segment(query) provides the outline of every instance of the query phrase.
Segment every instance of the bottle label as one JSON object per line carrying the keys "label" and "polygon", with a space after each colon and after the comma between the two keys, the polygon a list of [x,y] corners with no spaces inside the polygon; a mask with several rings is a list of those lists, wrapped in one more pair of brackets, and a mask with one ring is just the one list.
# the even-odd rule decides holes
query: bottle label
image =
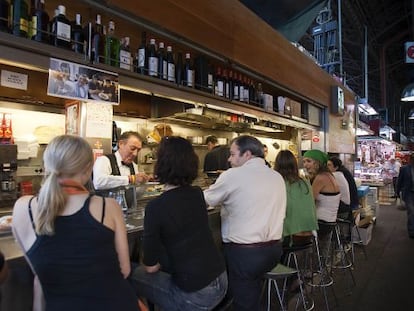
{"label": "bottle label", "polygon": [[167,80],[167,76],[168,64],[166,60],[165,59],[162,63],[163,67],[163,71],[162,69],[163,74],[162,78],[165,80]]}
{"label": "bottle label", "polygon": [[147,73],[151,76],[158,76],[158,61],[157,57],[149,57],[148,60],[148,65],[149,73]]}
{"label": "bottle label", "polygon": [[71,26],[62,22],[57,22],[57,38],[62,40],[70,42],[71,34]]}
{"label": "bottle label", "polygon": [[193,87],[193,70],[188,69],[186,72],[187,72],[187,82],[186,80],[187,86],[192,87]]}
{"label": "bottle label", "polygon": [[168,81],[173,82],[175,82],[175,64],[171,63],[168,63]]}
{"label": "bottle label", "polygon": [[218,80],[217,83],[217,95],[221,97],[225,96],[224,95],[224,82],[222,80]]}
{"label": "bottle label", "polygon": [[31,29],[31,36],[36,36],[37,32],[37,28],[38,20],[37,16],[32,16]]}
{"label": "bottle label", "polygon": [[241,85],[240,84],[239,91],[239,99],[240,101],[244,101],[244,87]]}
{"label": "bottle label", "polygon": [[20,30],[27,33],[28,31],[28,20],[23,18],[20,18]]}
{"label": "bottle label", "polygon": [[230,86],[228,82],[226,82],[225,85],[225,94],[224,94],[226,98],[229,98],[230,96],[230,92],[229,90]]}
{"label": "bottle label", "polygon": [[236,86],[234,86],[234,91],[233,98],[237,100],[239,99],[239,88],[236,84]]}
{"label": "bottle label", "polygon": [[211,90],[213,89],[213,76],[212,74],[208,74],[207,81],[208,89]]}
{"label": "bottle label", "polygon": [[140,48],[138,51],[138,68],[144,68],[145,66],[145,48]]}
{"label": "bottle label", "polygon": [[126,69],[127,70],[131,70],[131,53],[128,51],[122,50],[121,49],[119,53],[120,61],[120,68]]}

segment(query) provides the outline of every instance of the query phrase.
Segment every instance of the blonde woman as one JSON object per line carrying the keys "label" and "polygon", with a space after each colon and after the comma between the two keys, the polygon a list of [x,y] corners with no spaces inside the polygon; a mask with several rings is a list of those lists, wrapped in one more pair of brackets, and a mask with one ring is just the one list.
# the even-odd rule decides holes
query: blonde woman
{"label": "blonde woman", "polygon": [[84,185],[90,180],[93,163],[92,149],[85,140],[75,136],[63,135],[54,138],[46,148],[43,158],[46,173],[38,197],[22,196],[15,204],[13,214],[13,232],[37,278],[43,291],[47,310],[139,310],[136,297],[130,285],[126,279],[130,272],[130,265],[125,224],[120,206],[112,199],[90,195]]}

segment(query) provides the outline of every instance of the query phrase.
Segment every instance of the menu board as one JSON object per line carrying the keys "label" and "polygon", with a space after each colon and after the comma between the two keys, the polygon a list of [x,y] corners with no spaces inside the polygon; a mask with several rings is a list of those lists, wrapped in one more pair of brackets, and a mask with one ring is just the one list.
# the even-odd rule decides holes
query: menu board
{"label": "menu board", "polygon": [[107,138],[111,139],[112,135],[112,125],[113,109],[112,105],[108,104],[101,105],[97,103],[90,102],[86,103],[87,110],[86,119],[86,137],[92,137]]}

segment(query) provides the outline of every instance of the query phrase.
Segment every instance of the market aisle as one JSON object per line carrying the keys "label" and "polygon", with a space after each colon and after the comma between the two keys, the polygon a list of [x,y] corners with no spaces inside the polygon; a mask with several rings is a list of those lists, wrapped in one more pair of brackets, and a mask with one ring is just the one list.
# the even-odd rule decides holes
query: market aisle
{"label": "market aisle", "polygon": [[379,216],[373,229],[371,242],[365,247],[368,254],[368,260],[365,260],[364,256],[360,248],[357,248],[356,259],[356,263],[354,273],[357,285],[352,291],[352,295],[345,295],[344,282],[339,281],[335,287],[338,298],[338,305],[334,310],[362,310],[366,311],[374,310],[378,311],[383,310],[395,310],[402,311],[414,309],[413,292],[414,268],[414,239],[409,239],[406,228],[406,211],[397,209],[396,202],[391,205],[381,205]]}

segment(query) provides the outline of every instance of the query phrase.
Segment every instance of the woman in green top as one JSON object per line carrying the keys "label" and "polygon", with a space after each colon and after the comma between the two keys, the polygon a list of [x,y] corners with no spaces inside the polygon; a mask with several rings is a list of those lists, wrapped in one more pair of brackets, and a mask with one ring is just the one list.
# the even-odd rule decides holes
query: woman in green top
{"label": "woman in green top", "polygon": [[287,194],[287,206],[283,229],[284,245],[288,246],[308,244],[311,240],[312,234],[312,230],[317,230],[318,226],[317,222],[315,202],[313,197],[312,188],[308,180],[304,179],[299,176],[298,164],[296,159],[292,152],[288,150],[283,150],[278,153],[275,162],[274,169],[282,175],[285,181]]}

